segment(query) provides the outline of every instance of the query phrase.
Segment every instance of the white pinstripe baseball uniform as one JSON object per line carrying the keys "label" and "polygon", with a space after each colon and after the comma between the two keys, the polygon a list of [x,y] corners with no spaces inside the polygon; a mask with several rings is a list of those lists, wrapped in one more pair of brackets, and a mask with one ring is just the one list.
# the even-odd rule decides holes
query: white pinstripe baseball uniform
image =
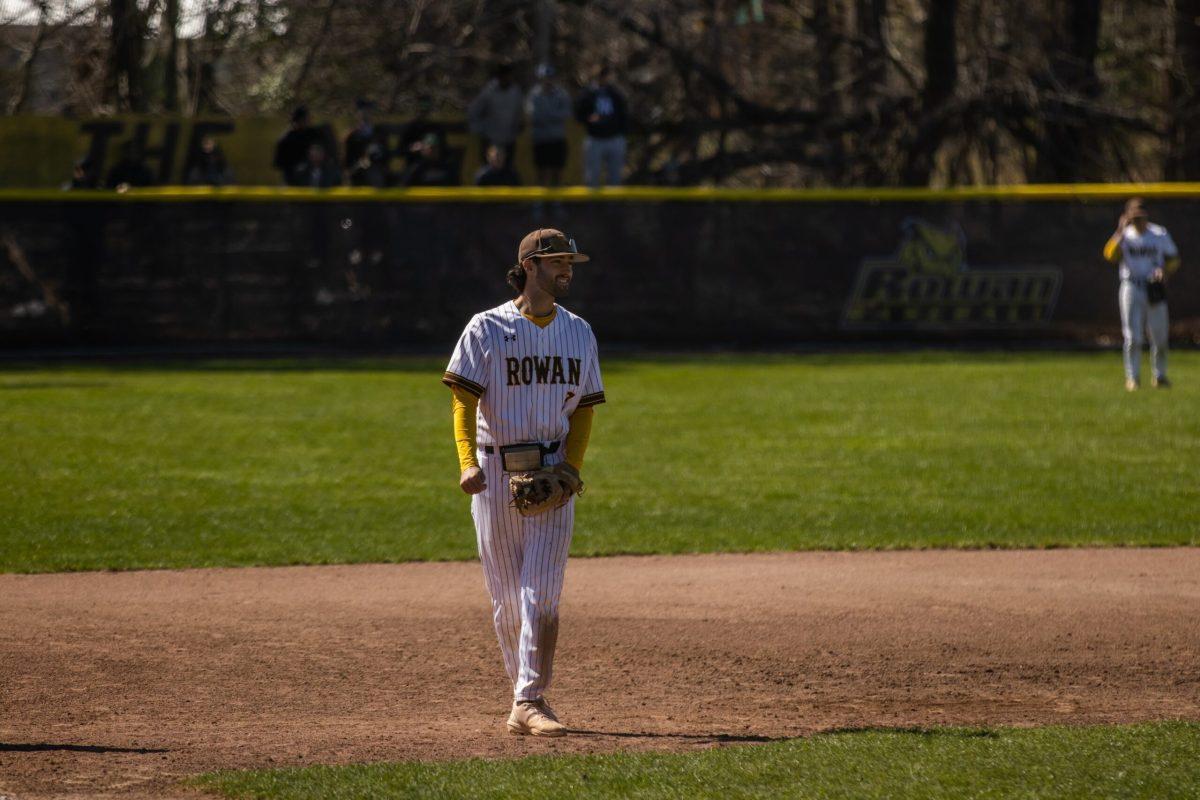
{"label": "white pinstripe baseball uniform", "polygon": [[486,477],[487,489],[472,497],[472,513],[486,586],[492,600],[495,628],[516,701],[539,700],[550,682],[558,628],[558,607],[574,521],[574,498],[559,509],[538,516],[522,517],[510,505],[510,495],[499,449],[503,445],[537,442],[554,451],[546,454],[546,464],[561,462],[571,414],[578,408],[605,402],[595,339],[587,322],[558,305],[554,319],[544,329],[524,317],[513,301],[473,316],[458,341],[442,382],[463,388],[479,398],[477,425],[480,466]]}
{"label": "white pinstripe baseball uniform", "polygon": [[1124,343],[1123,349],[1126,379],[1136,381],[1140,378],[1140,360],[1144,333],[1148,330],[1155,379],[1166,377],[1169,334],[1167,302],[1152,304],[1148,302],[1147,287],[1153,272],[1164,267],[1168,259],[1178,258],[1178,249],[1168,231],[1160,225],[1147,222],[1145,233],[1140,233],[1132,223],[1124,228],[1118,247],[1120,255],[1120,284],[1118,296]]}

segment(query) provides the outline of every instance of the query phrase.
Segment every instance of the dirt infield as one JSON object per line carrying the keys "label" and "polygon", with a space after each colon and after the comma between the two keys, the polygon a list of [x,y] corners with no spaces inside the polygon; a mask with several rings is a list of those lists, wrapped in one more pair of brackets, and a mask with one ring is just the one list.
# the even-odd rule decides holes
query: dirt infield
{"label": "dirt infield", "polygon": [[0,794],[18,798],[191,796],[173,784],[180,777],[220,767],[247,767],[643,748],[682,750],[730,742],[752,742],[847,727],[976,724],[1110,723],[1200,717],[1200,549],[967,552],[829,553],[573,560],[569,566],[553,703],[577,734],[555,742],[508,736],[503,730],[507,693],[477,564],[424,564],[0,576]]}

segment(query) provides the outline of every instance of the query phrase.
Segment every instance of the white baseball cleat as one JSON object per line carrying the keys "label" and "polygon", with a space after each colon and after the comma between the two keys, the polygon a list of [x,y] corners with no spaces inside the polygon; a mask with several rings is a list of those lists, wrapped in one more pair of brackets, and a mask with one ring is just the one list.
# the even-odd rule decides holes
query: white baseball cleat
{"label": "white baseball cleat", "polygon": [[553,737],[565,736],[567,728],[559,722],[548,712],[543,699],[535,701],[523,701],[514,703],[507,725],[509,732],[514,734]]}

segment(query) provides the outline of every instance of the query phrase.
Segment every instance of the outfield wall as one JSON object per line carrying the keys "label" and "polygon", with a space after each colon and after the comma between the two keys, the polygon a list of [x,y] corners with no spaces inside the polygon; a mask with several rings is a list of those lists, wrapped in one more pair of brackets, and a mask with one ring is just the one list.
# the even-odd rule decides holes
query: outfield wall
{"label": "outfield wall", "polygon": [[449,344],[471,314],[510,297],[502,278],[523,232],[550,223],[572,234],[594,261],[579,266],[568,306],[587,317],[605,342],[656,346],[787,345],[801,342],[976,339],[1003,342],[1118,338],[1115,271],[1099,254],[1128,195],[1147,196],[1153,217],[1171,230],[1182,252],[1183,268],[1169,288],[1175,340],[1200,342],[1200,278],[1192,255],[1200,252],[1200,184],[924,190],[769,192],[637,189],[607,190],[416,190],[404,191],[269,189],[241,190],[167,189],[109,193],[0,192],[0,346],[303,343],[364,347]]}

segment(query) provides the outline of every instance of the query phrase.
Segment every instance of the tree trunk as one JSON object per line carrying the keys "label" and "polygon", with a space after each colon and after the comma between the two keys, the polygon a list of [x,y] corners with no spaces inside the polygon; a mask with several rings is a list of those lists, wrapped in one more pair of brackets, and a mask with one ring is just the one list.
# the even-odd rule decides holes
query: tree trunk
{"label": "tree trunk", "polygon": [[23,112],[26,108],[29,98],[32,93],[35,64],[48,35],[49,27],[49,3],[44,0],[38,4],[38,24],[28,52],[19,66],[21,77],[17,91],[10,100],[7,112],[11,114],[18,114]]}
{"label": "tree trunk", "polygon": [[943,115],[939,113],[954,93],[957,83],[957,39],[956,32],[957,0],[931,0],[924,28],[924,54],[925,76],[922,89],[918,128],[908,149],[906,166],[904,172],[904,182],[909,185],[928,185],[933,172],[934,160],[947,131]]}
{"label": "tree trunk", "polygon": [[178,66],[179,58],[179,40],[178,31],[179,9],[179,0],[166,0],[163,16],[163,23],[166,28],[167,42],[167,49],[164,67],[164,110],[170,113],[176,113],[179,108],[178,86],[179,82]]}
{"label": "tree trunk", "polygon": [[[1046,105],[1056,110],[1059,118],[1065,117],[1063,104],[1055,95],[1062,94],[1085,103],[1096,100],[1100,92],[1095,66],[1101,17],[1101,0],[1070,0],[1056,24],[1056,31],[1050,44],[1053,54],[1050,60],[1051,76],[1042,89],[1051,93]],[[1039,149],[1035,178],[1040,181],[1065,182],[1102,180],[1104,175],[1101,138],[1095,128],[1080,116],[1046,125],[1043,144]]]}
{"label": "tree trunk", "polygon": [[837,88],[837,41],[835,35],[832,4],[834,0],[814,0],[812,26],[816,38],[817,56],[816,71],[818,93],[817,98],[817,109],[823,114],[836,114],[840,105],[840,98]]}
{"label": "tree trunk", "polygon": [[301,65],[300,71],[292,87],[291,94],[293,104],[299,102],[306,85],[307,78],[332,27],[333,14],[337,5],[337,0],[329,0],[323,13],[321,24],[313,40]]}
{"label": "tree trunk", "polygon": [[956,32],[957,0],[931,0],[925,26],[924,45],[925,82],[923,92],[923,106],[928,113],[941,105],[953,94],[957,81]]}
{"label": "tree trunk", "polygon": [[111,20],[109,61],[108,65],[106,93],[118,111],[145,111],[140,77],[141,61],[141,31],[136,0],[110,0],[109,5]]}
{"label": "tree trunk", "polygon": [[1197,83],[1200,79],[1200,0],[1174,0],[1174,61],[1170,77],[1172,118],[1170,122],[1170,136],[1166,174],[1170,180],[1193,181],[1200,180],[1200,132],[1196,129],[1200,121],[1200,87]]}
{"label": "tree trunk", "polygon": [[856,82],[855,94],[860,100],[879,95],[886,84],[887,78],[887,61],[885,53],[884,25],[887,14],[887,0],[855,0],[856,34],[861,44],[861,58],[858,68],[859,76]]}

